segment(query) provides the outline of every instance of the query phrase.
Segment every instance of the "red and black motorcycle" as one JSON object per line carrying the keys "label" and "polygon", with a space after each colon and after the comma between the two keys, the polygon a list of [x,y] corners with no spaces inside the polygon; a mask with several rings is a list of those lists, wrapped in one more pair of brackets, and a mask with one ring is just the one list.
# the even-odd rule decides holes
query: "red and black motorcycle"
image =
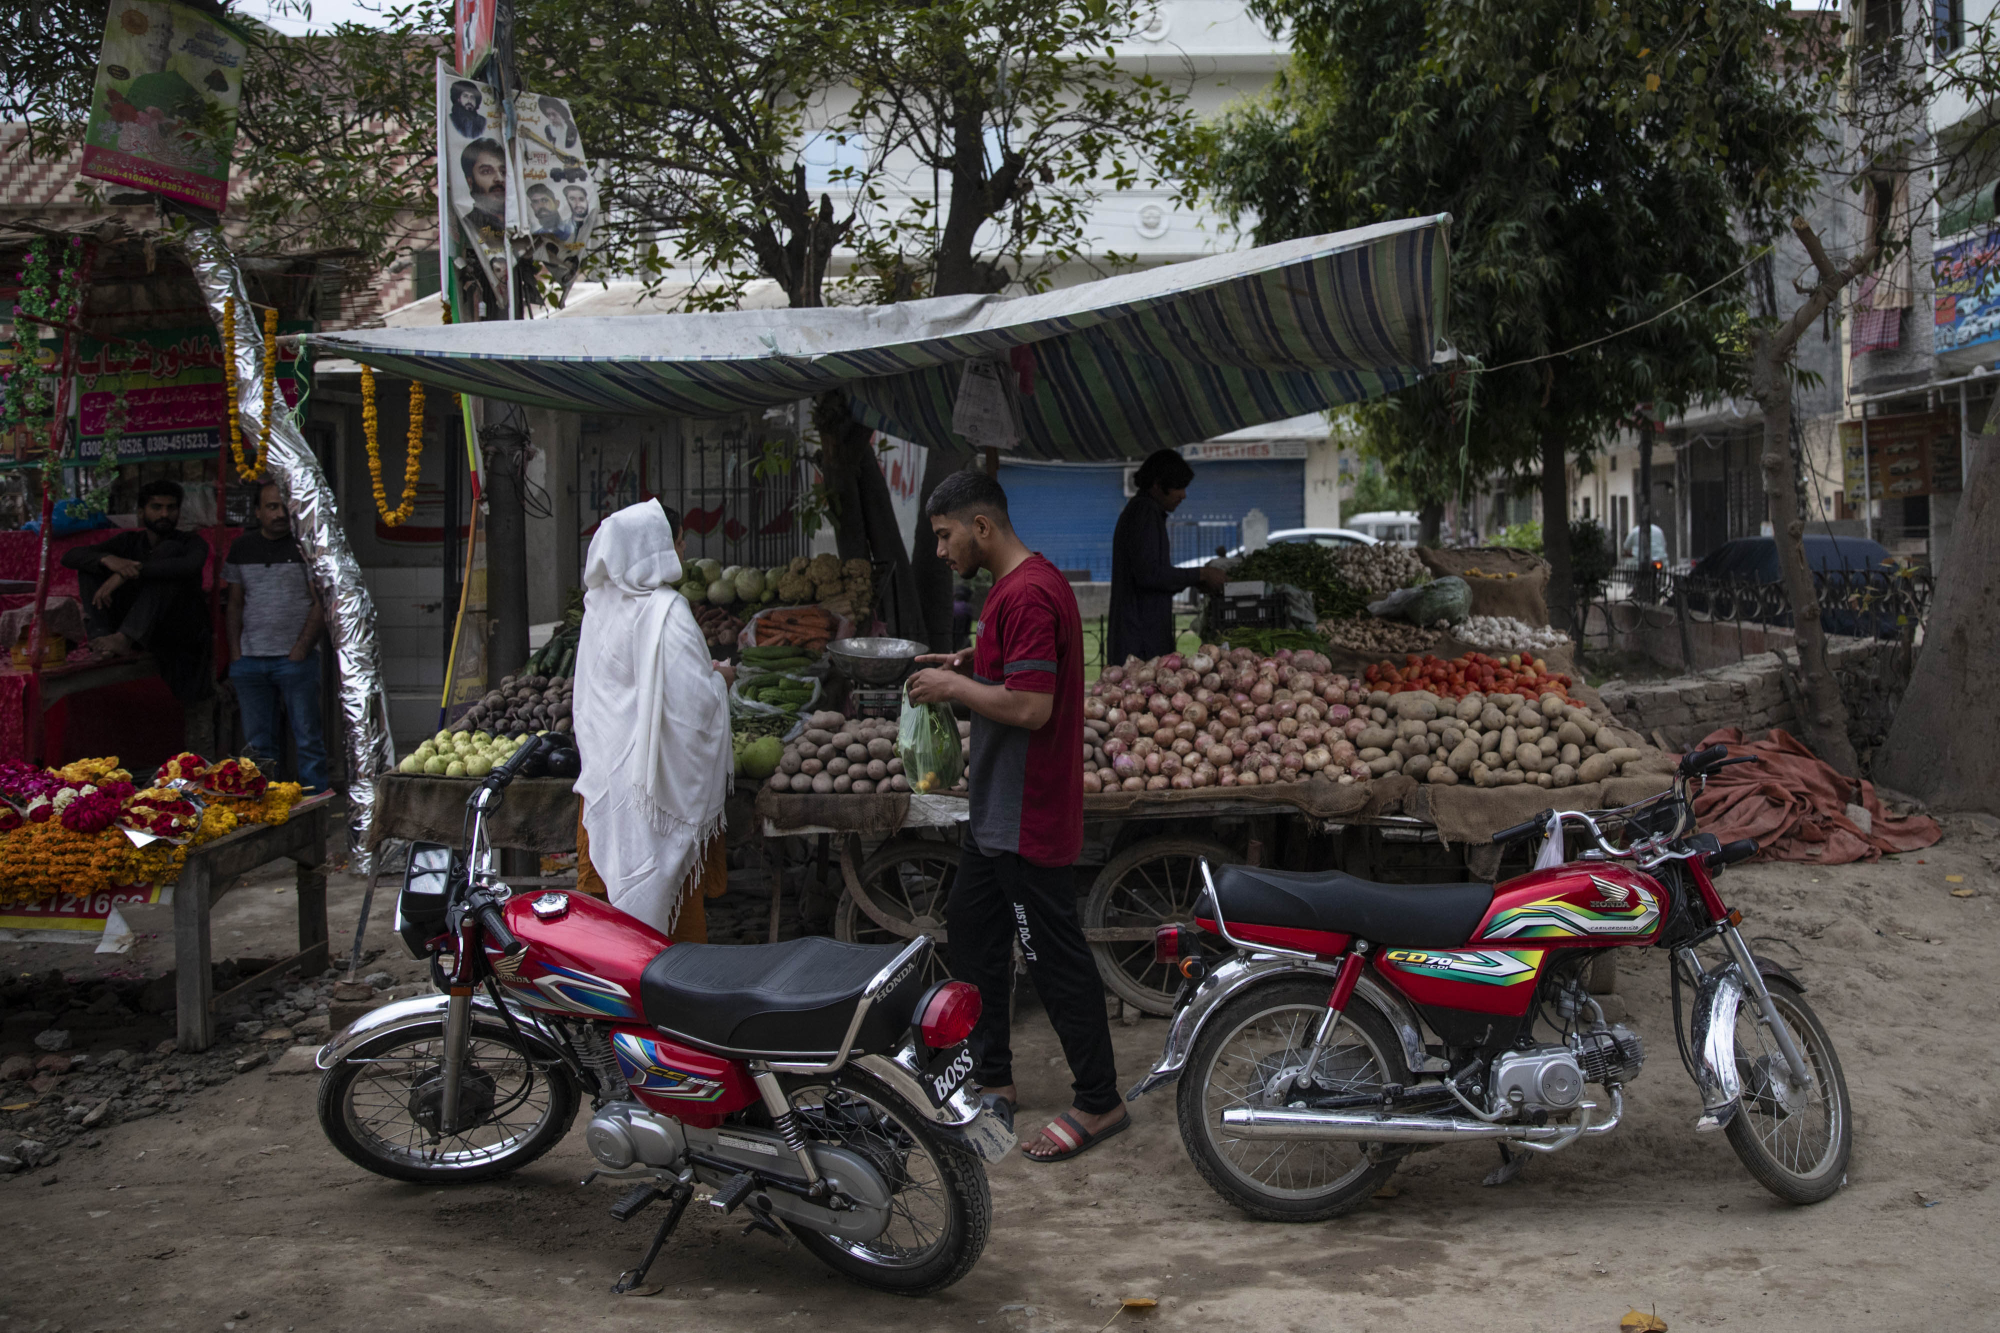
{"label": "red and black motorcycle", "polygon": [[[1178,1125],[1192,1161],[1220,1194],[1260,1219],[1306,1221],[1335,1217],[1366,1201],[1413,1150],[1477,1139],[1501,1144],[1503,1180],[1534,1152],[1553,1152],[1615,1128],[1646,1051],[1637,1032],[1608,1021],[1586,985],[1592,961],[1607,949],[1650,946],[1671,950],[1676,1045],[1704,1101],[1696,1132],[1723,1131],[1754,1178],[1780,1197],[1800,1205],[1829,1198],[1845,1181],[1853,1119],[1840,1062],[1798,979],[1777,963],[1751,955],[1712,874],[1757,850],[1750,840],[1725,845],[1696,831],[1688,787],[1730,760],[1718,745],[1683,758],[1670,791],[1619,811],[1552,811],[1493,836],[1502,845],[1541,835],[1544,845],[1532,872],[1499,884],[1385,885],[1337,873],[1295,873],[1206,865],[1196,927],[1162,926],[1155,951],[1186,975],[1163,1056],[1132,1097],[1178,1079]],[[1581,856],[1566,857],[1566,828],[1585,834]]]}
{"label": "red and black motorcycle", "polygon": [[498,875],[485,824],[511,780],[543,747],[532,740],[473,792],[466,849],[415,845],[397,906],[397,928],[415,956],[430,958],[439,992],[374,1009],[320,1050],[319,1119],[332,1144],[360,1166],[394,1179],[437,1185],[488,1179],[532,1163],[566,1136],[586,1092],[594,1105],[586,1139],[603,1177],[632,1186],[611,1211],[622,1221],[664,1199],[668,1208],[642,1262],[613,1288],[627,1291],[642,1280],[700,1184],[721,1213],[743,1212],[749,1230],[793,1235],[836,1272],[905,1295],[932,1292],[954,1283],[976,1263],[991,1227],[991,1202],[983,1163],[1002,1159],[1015,1143],[1005,1106],[976,1099],[966,1088],[973,1063],[965,1044],[980,1011],[978,990],[962,982],[925,983],[929,938],[881,947],[810,938],[754,947],[677,943],[588,895],[561,891],[513,893]]}

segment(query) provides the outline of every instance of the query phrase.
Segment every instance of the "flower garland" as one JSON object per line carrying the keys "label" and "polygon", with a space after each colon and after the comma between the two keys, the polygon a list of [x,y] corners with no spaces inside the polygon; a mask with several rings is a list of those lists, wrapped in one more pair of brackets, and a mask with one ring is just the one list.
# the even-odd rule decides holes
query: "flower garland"
{"label": "flower garland", "polygon": [[259,471],[268,464],[271,435],[274,417],[282,408],[276,381],[278,312],[274,306],[264,310],[263,331],[263,403],[260,422],[258,464]]}
{"label": "flower garland", "polygon": [[245,459],[239,409],[239,389],[236,371],[235,305],[234,298],[225,298],[223,317],[223,365],[227,425],[231,449],[238,475],[248,478],[257,470]]}
{"label": "flower garland", "polygon": [[425,392],[421,381],[411,380],[402,500],[394,510],[390,509],[383,480],[379,434],[379,418],[373,372],[364,365],[362,373],[364,439],[375,504],[385,526],[396,527],[408,521],[414,512],[421,465],[425,403]]}

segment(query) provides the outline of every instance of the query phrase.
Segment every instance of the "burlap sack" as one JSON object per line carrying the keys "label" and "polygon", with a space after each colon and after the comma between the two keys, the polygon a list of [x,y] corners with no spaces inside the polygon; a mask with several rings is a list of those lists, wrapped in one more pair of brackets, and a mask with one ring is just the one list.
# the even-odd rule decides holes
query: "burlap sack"
{"label": "burlap sack", "polygon": [[1535,627],[1549,624],[1546,594],[1549,567],[1545,561],[1529,552],[1497,547],[1439,549],[1418,547],[1418,559],[1436,576],[1456,575],[1465,578],[1472,591],[1471,615],[1510,617]]}

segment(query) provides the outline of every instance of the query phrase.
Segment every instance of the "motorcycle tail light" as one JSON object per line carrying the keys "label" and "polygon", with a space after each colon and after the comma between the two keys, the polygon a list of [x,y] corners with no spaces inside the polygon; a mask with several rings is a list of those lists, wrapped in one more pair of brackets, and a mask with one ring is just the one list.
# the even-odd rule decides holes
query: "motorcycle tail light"
{"label": "motorcycle tail light", "polygon": [[1191,942],[1183,938],[1185,928],[1177,923],[1159,926],[1154,933],[1154,956],[1157,963],[1168,966],[1175,966],[1179,960],[1192,954]]}
{"label": "motorcycle tail light", "polygon": [[944,1050],[957,1045],[969,1037],[981,1014],[982,1004],[977,988],[963,981],[946,981],[937,985],[926,997],[919,1011],[918,1028],[925,1046],[934,1051]]}

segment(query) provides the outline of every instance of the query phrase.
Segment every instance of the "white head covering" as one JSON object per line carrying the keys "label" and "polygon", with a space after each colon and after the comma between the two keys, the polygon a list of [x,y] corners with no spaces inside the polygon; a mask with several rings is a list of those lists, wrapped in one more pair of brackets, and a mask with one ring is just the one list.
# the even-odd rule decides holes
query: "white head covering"
{"label": "white head covering", "polygon": [[608,515],[591,542],[584,569],[585,613],[575,669],[572,716],[583,768],[574,788],[583,799],[591,862],[605,881],[613,905],[666,933],[672,930],[687,879],[702,846],[720,830],[733,765],[726,685],[713,670],[707,643],[686,600],[673,586],[682,576],[672,526],[657,500],[649,500]]}

